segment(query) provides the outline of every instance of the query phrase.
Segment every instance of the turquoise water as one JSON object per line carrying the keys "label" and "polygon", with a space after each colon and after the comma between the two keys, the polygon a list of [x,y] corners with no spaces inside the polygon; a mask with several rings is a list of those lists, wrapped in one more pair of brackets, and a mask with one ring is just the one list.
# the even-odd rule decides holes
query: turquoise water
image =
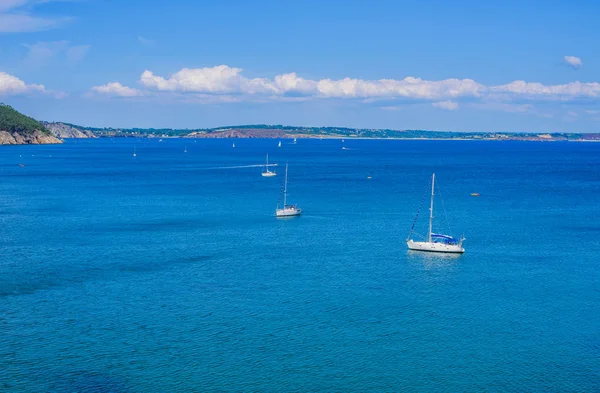
{"label": "turquoise water", "polygon": [[[600,367],[600,144],[569,143],[346,140],[347,151],[335,140],[303,140],[277,148],[274,140],[236,140],[235,150],[227,140],[100,140],[68,140],[64,145],[4,147],[0,154],[0,392],[14,392],[367,391],[469,391],[598,392]],[[407,251],[404,242],[434,170],[441,197],[436,200],[436,230],[466,235],[466,254],[456,257]],[[304,216],[280,221],[273,217],[285,161],[290,164],[289,201],[303,207]],[[262,163],[267,152],[280,175],[262,179],[260,167],[242,167]],[[417,230],[423,234],[427,220],[419,219]]]}

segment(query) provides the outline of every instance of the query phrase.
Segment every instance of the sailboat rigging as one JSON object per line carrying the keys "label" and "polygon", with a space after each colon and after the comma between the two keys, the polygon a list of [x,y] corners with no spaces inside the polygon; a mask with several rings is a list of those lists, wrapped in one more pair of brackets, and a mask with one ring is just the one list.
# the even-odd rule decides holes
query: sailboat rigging
{"label": "sailboat rigging", "polygon": [[275,171],[271,171],[269,170],[268,153],[266,156],[266,160],[265,171],[262,172],[262,176],[265,177],[271,177],[276,176],[276,172]]}
{"label": "sailboat rigging", "polygon": [[283,195],[283,208],[279,209],[279,202],[276,211],[276,217],[289,217],[296,216],[300,215],[302,210],[296,204],[292,205],[287,205],[287,193],[288,171],[288,165],[286,162],[286,168],[284,184]]}
{"label": "sailboat rigging", "polygon": [[435,174],[432,174],[432,179],[429,221],[428,232],[426,241],[415,241],[411,238],[413,234],[414,227],[419,215],[420,207],[415,219],[407,240],[407,247],[412,250],[448,253],[464,253],[465,251],[462,244],[465,239],[464,237],[459,238],[455,238],[449,235],[433,233],[433,221],[434,217],[433,213],[435,189]]}

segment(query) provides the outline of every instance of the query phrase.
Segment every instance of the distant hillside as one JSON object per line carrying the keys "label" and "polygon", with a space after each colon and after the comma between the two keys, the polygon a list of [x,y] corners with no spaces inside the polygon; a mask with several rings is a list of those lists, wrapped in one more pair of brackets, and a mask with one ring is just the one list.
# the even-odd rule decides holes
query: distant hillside
{"label": "distant hillside", "polygon": [[29,144],[43,144],[62,143],[59,139],[55,138],[44,125],[37,121],[20,113],[8,105],[0,104],[0,145]]}
{"label": "distant hillside", "polygon": [[160,138],[175,137],[198,138],[342,138],[412,139],[477,140],[523,140],[546,141],[595,141],[600,140],[600,134],[564,133],[530,133],[508,132],[460,132],[417,130],[367,129],[340,127],[314,127],[271,125],[243,125],[214,128],[181,129],[159,128],[101,128],[81,126],[67,123],[59,122],[55,123],[45,123],[55,135],[66,138],[77,137],[90,137],[94,135],[98,137],[155,137]]}
{"label": "distant hillside", "polygon": [[97,136],[92,132],[88,130],[78,128],[75,126],[64,123],[58,122],[48,122],[42,121],[41,123],[49,130],[52,135],[58,138],[96,138]]}

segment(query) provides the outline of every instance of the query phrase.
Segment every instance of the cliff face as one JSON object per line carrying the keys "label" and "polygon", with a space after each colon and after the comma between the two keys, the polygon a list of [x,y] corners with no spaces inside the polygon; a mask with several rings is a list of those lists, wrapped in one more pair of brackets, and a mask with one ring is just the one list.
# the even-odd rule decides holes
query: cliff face
{"label": "cliff face", "polygon": [[30,117],[24,115],[8,105],[0,104],[0,145],[27,144],[53,144],[62,142],[51,134],[41,123]]}
{"label": "cliff face", "polygon": [[38,130],[37,130],[32,133],[23,134],[16,132],[0,131],[0,145],[7,145],[30,144],[58,144],[63,142],[61,140],[51,135],[49,135]]}
{"label": "cliff face", "polygon": [[52,134],[54,136],[58,138],[96,138],[96,135],[89,131],[79,129],[63,123],[57,122],[41,122]]}

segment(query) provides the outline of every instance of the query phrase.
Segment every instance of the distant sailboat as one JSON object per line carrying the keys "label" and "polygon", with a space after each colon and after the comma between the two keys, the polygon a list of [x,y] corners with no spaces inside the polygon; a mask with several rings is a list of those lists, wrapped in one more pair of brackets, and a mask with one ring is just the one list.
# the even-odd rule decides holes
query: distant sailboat
{"label": "distant sailboat", "polygon": [[414,227],[418,217],[418,212],[407,240],[407,245],[409,249],[413,250],[434,252],[447,253],[464,253],[465,251],[462,244],[465,239],[462,237],[458,239],[448,235],[432,233],[434,199],[435,181],[435,173],[432,176],[432,182],[430,206],[429,226],[428,230],[427,241],[415,241],[411,239]]}
{"label": "distant sailboat", "polygon": [[134,148],[133,157],[136,157],[137,156],[136,151],[136,147],[134,144]]}
{"label": "distant sailboat", "polygon": [[235,143],[234,144],[233,142],[232,147],[235,148]]}
{"label": "distant sailboat", "polygon": [[288,217],[297,216],[301,214],[301,209],[295,205],[287,205],[287,190],[288,168],[288,164],[286,164],[286,170],[284,183],[283,198],[283,208],[279,209],[279,203],[276,209],[276,217],[280,218],[284,217]]}
{"label": "distant sailboat", "polygon": [[297,139],[295,138],[294,137],[293,144],[296,144],[297,143]]}
{"label": "distant sailboat", "polygon": [[266,156],[266,160],[265,171],[262,172],[262,176],[265,177],[271,177],[276,176],[276,172],[274,171],[270,171],[269,168],[268,157],[268,153]]}
{"label": "distant sailboat", "polygon": [[278,146],[280,148],[282,146],[281,141],[279,141]]}
{"label": "distant sailboat", "polygon": [[185,146],[184,149],[184,153],[187,153],[187,146]]}

